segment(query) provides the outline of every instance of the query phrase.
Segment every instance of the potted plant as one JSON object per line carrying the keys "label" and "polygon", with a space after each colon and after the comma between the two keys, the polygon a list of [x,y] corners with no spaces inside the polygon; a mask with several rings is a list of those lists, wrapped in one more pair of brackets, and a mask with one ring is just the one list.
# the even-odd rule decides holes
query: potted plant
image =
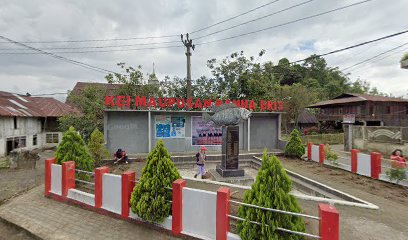
{"label": "potted plant", "polygon": [[401,64],[401,68],[408,69],[408,53],[406,53],[402,58],[400,62]]}

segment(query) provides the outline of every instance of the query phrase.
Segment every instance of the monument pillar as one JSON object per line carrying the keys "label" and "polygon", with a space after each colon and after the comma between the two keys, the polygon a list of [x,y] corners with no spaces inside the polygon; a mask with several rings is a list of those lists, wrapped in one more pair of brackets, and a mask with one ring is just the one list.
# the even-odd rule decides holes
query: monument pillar
{"label": "monument pillar", "polygon": [[221,165],[217,165],[216,170],[222,177],[237,177],[244,176],[244,170],[239,167],[239,126],[223,126],[222,129],[223,138],[222,141],[222,158]]}

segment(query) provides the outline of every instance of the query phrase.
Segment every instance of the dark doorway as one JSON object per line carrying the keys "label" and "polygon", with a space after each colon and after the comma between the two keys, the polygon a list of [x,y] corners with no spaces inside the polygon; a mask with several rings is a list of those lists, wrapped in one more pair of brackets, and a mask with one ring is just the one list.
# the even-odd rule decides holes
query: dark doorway
{"label": "dark doorway", "polygon": [[9,154],[13,149],[13,140],[9,139],[7,141],[7,153],[6,151],[7,155],[9,155]]}

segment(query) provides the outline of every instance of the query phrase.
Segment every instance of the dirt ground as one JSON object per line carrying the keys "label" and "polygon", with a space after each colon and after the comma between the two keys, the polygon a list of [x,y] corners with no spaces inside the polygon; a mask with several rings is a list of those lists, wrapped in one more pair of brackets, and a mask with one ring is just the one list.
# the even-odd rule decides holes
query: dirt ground
{"label": "dirt ground", "polygon": [[[4,168],[0,169],[0,205],[13,198],[19,195],[23,194],[27,191],[35,187],[44,183],[44,160],[53,156],[55,152],[47,150],[40,153],[40,160],[37,161],[35,169],[10,169]],[[12,225],[0,219],[0,240],[20,240],[37,239],[34,236],[22,229]]]}
{"label": "dirt ground", "polygon": [[[356,207],[337,205],[335,206],[340,214],[340,235],[341,239],[366,240],[381,240],[385,239],[402,240],[408,240],[408,189],[404,187],[371,179],[353,174],[339,169],[332,169],[326,166],[321,166],[317,163],[281,157],[279,158],[285,168],[332,187],[352,195],[379,206],[379,210],[373,210]],[[131,170],[136,171],[136,178],[140,178],[144,162],[138,161],[126,165],[124,164],[116,165],[108,164],[112,172],[118,174],[127,170]],[[317,202],[312,201],[298,200],[304,213],[317,216]],[[187,187],[192,187],[212,191],[216,191],[219,186],[209,184],[187,181]],[[311,220],[306,220],[307,229],[307,233],[318,234],[318,222]],[[231,189],[233,199],[241,200],[243,196],[243,192],[238,189]],[[231,206],[233,215],[236,212],[237,206]],[[232,231],[234,228],[235,223],[232,223]]]}

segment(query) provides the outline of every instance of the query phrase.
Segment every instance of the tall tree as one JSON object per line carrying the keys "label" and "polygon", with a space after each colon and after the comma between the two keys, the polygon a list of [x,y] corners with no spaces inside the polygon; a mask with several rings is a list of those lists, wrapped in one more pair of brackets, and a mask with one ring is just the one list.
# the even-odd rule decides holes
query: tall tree
{"label": "tall tree", "polygon": [[67,115],[59,118],[59,126],[61,131],[66,131],[72,126],[77,130],[86,141],[88,141],[92,132],[93,132],[96,127],[99,131],[103,131],[103,127],[104,105],[104,98],[106,95],[106,89],[102,87],[93,86],[89,86],[81,90],[80,94],[71,92],[68,97],[66,101],[73,105],[80,110],[81,114],[73,115]]}

